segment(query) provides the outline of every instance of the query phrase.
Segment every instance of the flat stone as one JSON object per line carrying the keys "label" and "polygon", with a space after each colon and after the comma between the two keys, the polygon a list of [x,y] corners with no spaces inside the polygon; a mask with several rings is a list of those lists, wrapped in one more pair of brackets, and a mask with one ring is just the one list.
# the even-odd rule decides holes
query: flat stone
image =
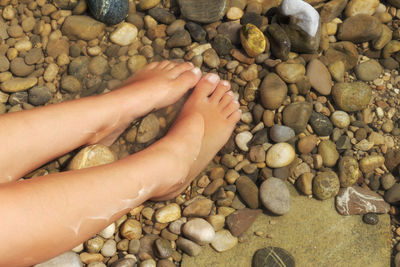
{"label": "flat stone", "polygon": [[291,127],[296,133],[297,134],[305,130],[306,127],[309,119],[311,115],[313,108],[312,104],[307,102],[298,102],[290,104],[284,109],[283,114],[283,121],[285,125]]}
{"label": "flat stone", "polygon": [[[252,233],[260,230],[273,236],[273,238],[263,238],[253,235],[248,235],[246,242],[240,244],[228,251],[224,252],[223,256],[210,247],[205,247],[201,253],[195,258],[184,255],[181,263],[181,267],[204,266],[222,267],[231,266],[251,266],[252,258],[257,249],[273,246],[281,247],[290,253],[296,259],[296,266],[390,266],[391,244],[392,234],[390,228],[390,217],[386,214],[379,216],[379,223],[373,227],[362,222],[360,216],[342,216],[335,211],[334,198],[322,201],[300,195],[292,185],[288,185],[292,201],[291,211],[282,217],[270,216],[261,213],[247,232]],[[300,221],[299,218],[308,218]],[[276,222],[271,225],[271,221]]]}
{"label": "flat stone", "polygon": [[83,265],[79,257],[75,252],[69,251],[47,261],[36,265],[33,266],[35,267],[82,267]]}
{"label": "flat stone", "polygon": [[359,43],[368,41],[373,40],[379,37],[382,31],[382,24],[378,18],[368,15],[364,14],[360,14],[347,18],[339,27],[338,33],[337,35],[339,40],[349,41]]}
{"label": "flat stone", "polygon": [[252,261],[252,267],[278,266],[293,267],[295,266],[295,260],[291,254],[285,250],[279,247],[266,247],[268,248],[259,249],[254,255]]}
{"label": "flat stone", "polygon": [[263,206],[273,213],[278,215],[282,215],[287,213],[290,209],[290,195],[286,185],[281,179],[270,177],[260,185],[260,198]]}
{"label": "flat stone", "polygon": [[211,246],[217,251],[219,252],[223,252],[231,249],[235,246],[236,246],[238,242],[238,238],[234,236],[227,230],[224,229],[217,232],[216,232],[214,240],[211,242]]}
{"label": "flat stone", "polygon": [[201,245],[207,244],[212,242],[215,236],[215,232],[213,227],[205,220],[200,218],[196,218],[194,219],[189,221],[185,224],[184,225],[182,229],[183,234],[188,238]]}
{"label": "flat stone", "polygon": [[189,20],[202,23],[211,23],[220,20],[224,16],[229,4],[226,0],[217,1],[209,0],[179,0],[178,2],[182,15]]}
{"label": "flat stone", "polygon": [[3,82],[1,86],[1,90],[5,92],[11,93],[15,92],[24,91],[36,85],[38,80],[34,77],[29,77],[27,78],[16,78],[9,80]]}
{"label": "flat stone", "polygon": [[226,217],[226,223],[230,231],[234,236],[238,236],[245,232],[246,232],[256,219],[262,212],[262,210],[258,209],[257,210],[245,208],[238,210]]}
{"label": "flat stone", "polygon": [[212,207],[213,201],[212,201],[209,199],[201,199],[192,203],[186,207],[183,211],[183,216],[188,217],[205,217],[209,215]]}
{"label": "flat stone", "polygon": [[386,213],[390,210],[390,205],[384,201],[384,199],[378,194],[372,191],[363,188],[356,185],[355,186],[340,189],[335,202],[337,211],[342,215],[361,215],[369,213]]}
{"label": "flat stone", "polygon": [[79,151],[70,162],[68,166],[68,170],[75,170],[87,168],[97,166],[114,162],[117,158],[115,154],[106,146],[100,144],[96,144],[84,148]]}
{"label": "flat stone", "polygon": [[331,92],[332,84],[332,80],[331,75],[329,71],[325,65],[319,60],[317,59],[312,59],[307,66],[307,71],[306,73],[309,78],[311,86],[318,92],[323,95],[329,95]]}
{"label": "flat stone", "polygon": [[150,141],[154,139],[158,135],[160,127],[159,125],[159,121],[156,115],[152,114],[150,114],[143,118],[141,123],[138,129],[136,140],[139,143],[145,143]]}
{"label": "flat stone", "polygon": [[254,209],[258,208],[259,204],[258,195],[258,188],[251,179],[246,176],[242,176],[237,179],[235,184],[236,184],[237,189],[241,197],[246,203],[250,208]]}
{"label": "flat stone", "polygon": [[262,104],[264,108],[273,110],[280,106],[287,95],[287,91],[288,89],[286,84],[276,73],[270,72],[272,73],[267,74],[262,83],[259,89],[260,93],[260,99]]}
{"label": "flat stone", "polygon": [[73,15],[66,18],[63,24],[62,29],[63,34],[70,38],[87,40],[88,41],[97,38],[103,31],[106,25],[87,16],[77,16]]}
{"label": "flat stone", "polygon": [[181,210],[179,205],[175,203],[171,203],[166,206],[161,208],[156,211],[155,216],[156,221],[160,223],[166,223],[174,221],[180,218],[181,216]]}

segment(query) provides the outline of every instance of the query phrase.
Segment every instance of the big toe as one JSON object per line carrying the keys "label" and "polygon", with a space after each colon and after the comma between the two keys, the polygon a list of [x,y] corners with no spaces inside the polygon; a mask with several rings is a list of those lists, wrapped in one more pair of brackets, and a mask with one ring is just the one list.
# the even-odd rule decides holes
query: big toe
{"label": "big toe", "polygon": [[[176,75],[173,76],[176,76],[174,82],[175,82],[177,86],[182,86],[186,88],[193,88],[199,81],[201,77],[201,71],[199,68],[187,67],[191,65],[185,63],[175,67],[171,70],[169,71],[171,72],[180,73]],[[187,65],[185,66],[180,66],[182,65]]]}

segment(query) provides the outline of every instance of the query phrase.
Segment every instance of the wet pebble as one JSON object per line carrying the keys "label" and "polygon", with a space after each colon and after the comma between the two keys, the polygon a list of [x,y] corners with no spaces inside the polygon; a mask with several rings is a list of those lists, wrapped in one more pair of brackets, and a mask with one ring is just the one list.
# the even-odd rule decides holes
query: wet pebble
{"label": "wet pebble", "polygon": [[333,125],[328,117],[321,113],[316,112],[312,112],[309,122],[313,129],[316,134],[320,136],[328,136],[332,133],[333,129]]}
{"label": "wet pebble", "polygon": [[373,213],[366,213],[368,214],[364,214],[362,219],[364,223],[372,225],[374,225],[378,224],[379,220],[379,218],[377,214]]}
{"label": "wet pebble", "polygon": [[244,131],[236,135],[235,140],[237,146],[243,151],[248,151],[249,149],[248,144],[253,137],[253,135],[248,131]]}
{"label": "wet pebble", "polygon": [[334,197],[338,194],[340,188],[340,184],[337,174],[332,171],[324,171],[326,172],[321,172],[317,174],[317,175],[313,180],[313,193],[315,197],[321,200],[323,200]]}
{"label": "wet pebble", "polygon": [[236,246],[238,242],[238,238],[234,236],[227,230],[224,229],[217,232],[216,232],[214,240],[211,243],[211,245],[215,250],[219,252],[223,252],[231,249]]}
{"label": "wet pebble", "polygon": [[88,0],[87,3],[92,13],[96,19],[103,22],[107,24],[113,25],[119,23],[125,19],[128,13],[129,9],[129,0]]}
{"label": "wet pebble", "polygon": [[281,125],[276,124],[270,128],[270,135],[269,135],[272,140],[272,141],[276,142],[276,143],[289,141],[291,139],[295,136],[295,132],[289,127]]}
{"label": "wet pebble", "polygon": [[213,240],[215,236],[215,232],[213,228],[206,220],[200,218],[196,218],[192,220],[191,220],[184,224],[183,228],[182,229],[183,234],[188,238],[201,245],[211,243]]}
{"label": "wet pebble", "polygon": [[166,223],[174,221],[180,218],[181,216],[181,210],[179,205],[175,203],[173,203],[166,205],[167,206],[161,208],[156,211],[155,216],[156,221],[160,223]]}
{"label": "wet pebble", "polygon": [[261,201],[265,208],[266,208],[273,213],[279,215],[283,215],[290,211],[290,196],[289,191],[286,185],[282,180],[277,178],[271,177],[262,183],[260,187],[260,197]]}
{"label": "wet pebble", "polygon": [[266,165],[272,168],[276,168],[283,167],[288,165],[293,161],[295,157],[295,153],[294,149],[290,144],[286,143],[278,143],[274,145],[267,151],[266,160]]}
{"label": "wet pebble", "polygon": [[246,176],[241,176],[236,180],[235,184],[238,191],[242,199],[243,199],[249,208],[255,209],[259,207],[259,203],[258,194],[259,190],[258,188],[250,178]]}

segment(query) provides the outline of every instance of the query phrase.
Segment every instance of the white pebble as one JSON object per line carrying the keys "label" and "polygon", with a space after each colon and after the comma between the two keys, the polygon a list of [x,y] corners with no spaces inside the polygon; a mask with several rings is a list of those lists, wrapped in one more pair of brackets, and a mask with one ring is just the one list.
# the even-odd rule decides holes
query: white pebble
{"label": "white pebble", "polygon": [[267,151],[266,159],[266,163],[269,167],[274,168],[278,168],[283,167],[288,165],[293,161],[295,157],[295,153],[294,149],[290,144],[286,143],[278,143],[274,145]]}
{"label": "white pebble", "polygon": [[350,117],[346,112],[342,111],[335,111],[331,116],[331,120],[334,125],[339,128],[345,128],[350,125]]}
{"label": "white pebble", "polygon": [[102,236],[102,237],[107,239],[112,237],[115,231],[115,225],[116,224],[112,223],[100,232],[99,235]]}
{"label": "white pebble", "polygon": [[236,135],[235,140],[237,146],[243,151],[248,151],[249,149],[247,145],[248,142],[252,139],[253,135],[248,131],[244,131]]}
{"label": "white pebble", "polygon": [[123,46],[126,46],[132,44],[136,38],[138,33],[138,31],[135,25],[129,23],[123,22],[112,32],[110,36],[110,40],[116,44]]}

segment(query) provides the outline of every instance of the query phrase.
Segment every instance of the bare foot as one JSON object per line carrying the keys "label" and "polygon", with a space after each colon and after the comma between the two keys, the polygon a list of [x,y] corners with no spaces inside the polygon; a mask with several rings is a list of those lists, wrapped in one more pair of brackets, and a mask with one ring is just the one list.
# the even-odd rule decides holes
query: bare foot
{"label": "bare foot", "polygon": [[182,97],[186,92],[197,84],[201,77],[201,72],[199,68],[195,68],[192,63],[177,63],[169,61],[151,63],[141,70],[136,73],[127,83],[120,88],[105,95],[117,105],[121,107],[121,111],[116,120],[96,134],[92,141],[91,139],[89,144],[99,143],[110,146],[129,125],[134,120],[152,111],[166,107],[174,103]]}
{"label": "bare foot", "polygon": [[178,189],[166,195],[162,195],[152,199],[158,201],[170,199],[182,192],[191,182],[207,165],[228,140],[241,116],[238,102],[234,100],[233,94],[230,90],[230,84],[226,81],[219,81],[219,77],[215,74],[206,74],[196,86],[192,94],[187,101],[182,109],[181,114],[195,111],[201,114],[204,120],[205,125],[204,132],[204,136],[199,155],[191,167],[187,177],[184,182],[180,185]]}

